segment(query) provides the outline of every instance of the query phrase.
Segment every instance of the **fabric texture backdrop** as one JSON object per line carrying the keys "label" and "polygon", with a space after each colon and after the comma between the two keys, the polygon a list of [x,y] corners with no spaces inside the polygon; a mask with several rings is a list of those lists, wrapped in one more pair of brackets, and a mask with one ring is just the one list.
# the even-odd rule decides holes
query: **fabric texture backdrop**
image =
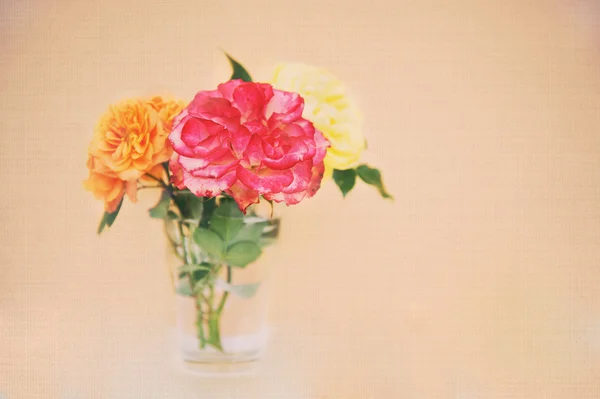
{"label": "fabric texture backdrop", "polygon": [[[582,1],[344,1],[137,1],[17,0],[0,2],[0,182],[0,398],[299,398],[375,399],[402,398],[569,399],[600,398],[600,50],[593,21],[571,8]],[[167,94],[189,101],[198,90],[212,88],[230,75],[221,48],[240,60],[258,80],[267,80],[276,61],[296,61],[328,67],[350,86],[363,111],[369,148],[364,159],[381,168],[395,202],[381,200],[373,188],[361,184],[344,200],[330,181],[316,197],[285,211],[281,243],[272,254],[274,287],[271,314],[273,335],[269,351],[256,375],[207,379],[181,372],[175,354],[173,296],[165,269],[165,247],[160,222],[148,218],[146,211],[157,198],[141,191],[138,205],[126,203],[114,227],[100,238],[95,233],[103,206],[84,190],[86,150],[95,123],[109,104],[129,96]]]}

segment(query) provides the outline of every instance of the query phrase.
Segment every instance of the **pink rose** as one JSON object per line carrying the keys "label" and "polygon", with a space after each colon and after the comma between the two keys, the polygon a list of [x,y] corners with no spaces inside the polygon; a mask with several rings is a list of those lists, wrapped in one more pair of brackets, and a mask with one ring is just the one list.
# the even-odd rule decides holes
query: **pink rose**
{"label": "pink rose", "polygon": [[174,184],[181,189],[186,187],[199,196],[212,197],[224,192],[232,196],[244,213],[248,206],[259,201],[259,196],[289,205],[298,203],[305,198],[311,197],[319,189],[324,170],[323,160],[329,143],[310,122],[302,118],[304,100],[298,94],[275,90],[268,84],[232,80],[218,86],[218,90],[198,92],[192,101],[175,120],[173,129],[169,136],[175,153],[170,163]]}

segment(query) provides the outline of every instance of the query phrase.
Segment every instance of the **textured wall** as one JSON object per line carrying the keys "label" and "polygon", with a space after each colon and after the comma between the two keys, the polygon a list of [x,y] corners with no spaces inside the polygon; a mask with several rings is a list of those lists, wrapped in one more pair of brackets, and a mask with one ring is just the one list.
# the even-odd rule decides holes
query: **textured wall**
{"label": "textured wall", "polygon": [[[294,398],[385,399],[390,398],[579,399],[600,397],[600,55],[596,15],[578,12],[570,3],[551,1],[345,1],[126,1],[25,0],[0,2],[0,397],[14,398]],[[85,152],[94,124],[108,104],[126,96],[165,93],[189,100],[197,90],[211,88],[229,75],[220,47],[239,58],[258,79],[265,80],[274,62],[285,60],[328,66],[353,89],[364,111],[369,148],[367,159],[380,167],[396,202],[381,201],[373,189],[360,185],[344,202],[331,184],[316,197],[286,212],[281,242],[271,259],[274,265],[273,340],[260,375],[209,380],[179,372],[173,341],[173,299],[164,265],[164,247],[160,223],[145,216],[155,197],[144,191],[137,207],[127,203],[113,228],[99,239],[94,233],[102,208],[80,185],[85,176]]]}

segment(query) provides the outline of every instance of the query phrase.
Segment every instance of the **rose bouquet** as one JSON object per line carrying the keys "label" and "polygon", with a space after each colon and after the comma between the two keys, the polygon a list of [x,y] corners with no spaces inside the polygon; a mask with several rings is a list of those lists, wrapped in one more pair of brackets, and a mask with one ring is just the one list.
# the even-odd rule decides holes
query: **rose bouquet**
{"label": "rose bouquet", "polygon": [[206,363],[230,363],[256,360],[264,348],[264,298],[260,299],[261,266],[259,260],[264,249],[277,238],[280,220],[272,214],[274,203],[294,205],[315,195],[324,180],[334,180],[344,196],[354,187],[357,178],[377,188],[383,197],[391,198],[384,188],[379,170],[359,162],[365,143],[361,130],[360,114],[340,81],[327,70],[299,64],[279,64],[270,83],[255,83],[242,65],[228,56],[233,69],[232,77],[212,90],[199,91],[189,103],[156,97],[148,99],[128,99],[110,107],[96,127],[88,152],[89,177],[84,183],[84,187],[104,202],[104,212],[97,233],[114,223],[126,195],[134,203],[138,189],[157,188],[162,192],[157,204],[149,210],[149,216],[162,220],[175,267],[172,271],[174,288],[180,299],[179,320],[184,358],[188,361]]}

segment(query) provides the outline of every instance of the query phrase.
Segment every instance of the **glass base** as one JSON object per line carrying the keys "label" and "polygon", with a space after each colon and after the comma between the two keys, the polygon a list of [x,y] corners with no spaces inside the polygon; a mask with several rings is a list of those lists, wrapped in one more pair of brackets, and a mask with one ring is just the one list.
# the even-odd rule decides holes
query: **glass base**
{"label": "glass base", "polygon": [[183,366],[186,371],[201,375],[214,375],[225,376],[248,375],[254,374],[258,371],[259,367],[258,357],[252,360],[233,363],[211,362],[200,362],[183,359]]}
{"label": "glass base", "polygon": [[203,349],[199,349],[199,342],[197,338],[192,336],[180,335],[180,350],[184,363],[184,367],[189,371],[204,374],[246,374],[256,372],[256,363],[264,355],[268,333],[265,329],[259,333],[242,335],[230,337],[223,337],[222,344],[225,352],[221,352],[211,347],[207,347]]}

